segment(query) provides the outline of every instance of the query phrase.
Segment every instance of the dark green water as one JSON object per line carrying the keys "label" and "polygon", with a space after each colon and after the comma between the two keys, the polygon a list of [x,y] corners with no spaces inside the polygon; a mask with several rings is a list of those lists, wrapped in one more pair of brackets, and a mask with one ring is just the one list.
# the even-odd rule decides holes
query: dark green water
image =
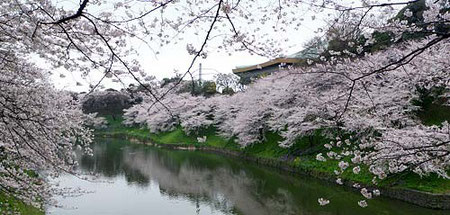
{"label": "dark green water", "polygon": [[[450,214],[450,211],[438,211],[425,209],[398,201],[379,197],[368,201],[368,208],[360,208],[356,201],[364,199],[360,194],[346,190],[345,188],[306,177],[288,175],[269,168],[265,168],[249,163],[237,161],[227,157],[199,152],[166,150],[153,147],[130,144],[122,140],[106,139],[94,144],[94,157],[84,156],[80,158],[80,170],[99,174],[100,180],[109,182],[90,182],[79,179],[73,176],[65,176],[59,179],[61,186],[79,187],[92,193],[74,197],[58,198],[59,203],[64,207],[48,209],[47,213],[58,215],[75,214],[79,215],[116,214],[217,214],[270,215],[274,214],[327,215],[339,215],[404,214],[411,215]],[[330,199],[330,204],[325,206],[319,206],[317,199],[321,197]]]}

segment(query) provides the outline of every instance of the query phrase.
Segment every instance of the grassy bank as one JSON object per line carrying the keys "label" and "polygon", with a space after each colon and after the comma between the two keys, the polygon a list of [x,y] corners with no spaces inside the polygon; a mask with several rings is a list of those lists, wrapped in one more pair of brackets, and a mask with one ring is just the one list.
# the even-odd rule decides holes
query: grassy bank
{"label": "grassy bank", "polygon": [[[0,214],[10,214],[10,213],[7,212],[18,212],[19,214],[28,215],[44,215],[45,213],[37,208],[31,206],[26,204],[19,200],[13,197],[6,196],[5,194],[1,193],[0,194]],[[11,213],[11,214],[15,214],[16,213]]]}
{"label": "grassy bank", "polygon": [[[198,143],[196,137],[188,135],[180,128],[167,132],[155,134],[151,134],[146,128],[132,127],[126,127],[121,124],[122,118],[114,119],[108,118],[108,127],[104,129],[95,131],[99,136],[120,137],[125,137],[137,139],[141,141],[146,141],[158,144],[182,144],[188,146],[205,146],[237,151],[252,157],[278,160],[282,160],[304,172],[309,172],[313,171],[334,176],[334,172],[337,168],[337,161],[333,160],[328,160],[325,162],[317,161],[315,157],[317,153],[325,151],[323,144],[329,141],[317,132],[310,136],[299,139],[291,148],[283,148],[278,146],[278,142],[282,137],[271,133],[267,134],[264,142],[252,145],[242,149],[232,140],[228,140],[217,135],[214,129],[209,129],[197,136],[207,136],[206,143]],[[409,189],[439,194],[450,193],[450,180],[440,178],[436,175],[432,175],[422,178],[413,173],[405,173],[391,176],[380,183],[379,186],[386,187]],[[363,168],[360,174],[354,175],[350,167],[343,173],[341,178],[345,181],[357,182],[363,184],[371,184],[372,178],[367,169]]]}

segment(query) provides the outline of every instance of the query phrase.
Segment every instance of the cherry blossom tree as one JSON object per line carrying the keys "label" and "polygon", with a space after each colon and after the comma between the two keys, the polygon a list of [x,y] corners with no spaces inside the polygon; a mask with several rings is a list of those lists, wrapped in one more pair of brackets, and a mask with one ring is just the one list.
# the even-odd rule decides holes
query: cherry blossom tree
{"label": "cherry blossom tree", "polygon": [[[419,108],[411,102],[417,97],[416,86],[445,86],[446,90],[450,90],[448,69],[450,63],[447,58],[450,53],[448,40],[427,48],[420,56],[397,68],[367,76],[354,82],[354,79],[365,75],[371,70],[375,70],[408,54],[435,41],[436,36],[420,41],[413,41],[356,59],[345,59],[338,63],[334,62],[319,64],[312,67],[298,68],[278,73],[257,81],[244,92],[239,92],[232,96],[218,96],[207,99],[187,95],[175,99],[182,111],[173,111],[179,116],[172,126],[181,125],[188,134],[203,127],[214,126],[218,129],[218,133],[229,138],[235,137],[237,142],[243,147],[264,141],[265,135],[268,131],[279,133],[283,138],[279,146],[288,147],[294,144],[297,139],[318,129],[334,131],[338,130],[340,134],[329,132],[329,139],[337,138],[324,146],[330,151],[317,155],[317,160],[322,161],[329,159],[340,161],[336,171],[337,183],[342,184],[341,173],[348,171],[359,174],[362,168],[367,168],[374,176],[374,185],[389,175],[411,171],[423,176],[433,173],[448,179],[447,171],[449,167],[450,154],[449,147],[450,142],[449,124],[445,122],[437,126],[424,126],[414,113]],[[142,112],[149,115],[135,116],[134,120],[145,119],[149,120],[148,127],[165,125],[152,118],[159,115],[170,116],[167,112],[150,113],[146,108]],[[379,190],[369,190],[362,185],[354,184],[355,188],[360,189],[363,196],[367,199],[379,195]],[[358,203],[362,208],[368,205],[367,200],[362,200]],[[321,199],[320,204],[328,203],[326,199]],[[351,134],[351,138],[341,134]],[[351,159],[349,164],[346,158]]]}
{"label": "cherry blossom tree", "polygon": [[22,199],[28,203],[40,204],[47,203],[53,191],[43,180],[43,174],[47,173],[54,176],[62,172],[72,173],[76,163],[73,151],[74,145],[89,151],[88,146],[91,140],[91,133],[86,124],[93,117],[82,114],[80,106],[69,92],[61,92],[54,89],[48,81],[48,76],[36,67],[11,53],[1,50],[0,55],[0,84],[0,188],[0,192]]}
{"label": "cherry blossom tree", "polygon": [[[215,109],[195,108],[189,111],[214,115],[214,125],[220,134],[230,138],[236,137],[239,144],[243,147],[263,141],[268,130],[278,133],[283,137],[280,146],[289,147],[300,137],[320,128],[332,131],[338,130],[341,134],[329,133],[329,138],[336,139],[324,146],[330,151],[317,155],[317,160],[322,161],[329,159],[339,160],[336,172],[338,185],[343,183],[339,176],[346,170],[358,175],[365,166],[374,176],[374,184],[392,174],[411,171],[423,176],[433,173],[445,178],[449,178],[447,171],[449,167],[450,153],[449,149],[450,139],[449,126],[447,122],[434,126],[425,126],[413,113],[419,108],[411,102],[418,96],[416,90],[418,86],[423,87],[444,86],[447,97],[450,87],[449,60],[449,6],[447,1],[423,1],[426,7],[422,14],[423,21],[420,26],[407,20],[395,19],[376,23],[366,18],[377,8],[392,10],[392,6],[419,2],[419,1],[373,4],[365,2],[360,6],[348,8],[335,5],[337,10],[343,13],[350,13],[354,18],[350,26],[344,26],[339,34],[345,38],[352,28],[358,28],[364,38],[364,44],[347,44],[350,47],[357,45],[355,54],[347,50],[334,51],[330,49],[328,58],[322,58],[313,65],[294,68],[284,72],[280,72],[254,82],[245,92],[240,92],[232,96],[215,97],[211,102],[215,104]],[[375,43],[371,29],[388,32],[393,35],[391,45],[383,50],[371,53],[364,51],[365,47]],[[360,190],[365,199],[369,199],[380,194],[379,190],[371,190],[355,183],[354,187]],[[422,37],[404,41],[404,34],[420,33]],[[414,15],[409,9],[401,11],[406,18]],[[362,208],[368,205],[367,200],[362,200],[358,203]],[[321,206],[330,203],[325,199],[318,199]],[[338,21],[332,23],[334,28],[342,24]],[[350,41],[355,40],[356,36],[349,33]],[[195,125],[202,124],[203,119],[198,118]],[[207,120],[204,126],[210,126],[211,122]],[[344,160],[349,157],[353,163]],[[343,51],[348,57],[342,57]],[[182,119],[178,124],[184,124]]]}
{"label": "cherry blossom tree", "polygon": [[[359,155],[374,174],[381,178],[386,174],[412,169],[419,174],[436,173],[444,177],[448,166],[448,123],[437,127],[423,126],[409,113],[416,108],[409,103],[414,96],[413,86],[440,84],[448,88],[448,49],[449,2],[444,0],[426,0],[420,25],[404,19],[387,20],[396,13],[395,8],[422,1],[362,1],[350,4],[337,0],[324,1],[312,0],[253,1],[225,0],[180,1],[166,0],[122,1],[81,0],[73,7],[48,0],[5,0],[0,2],[0,103],[1,107],[0,172],[1,191],[13,194],[29,202],[43,202],[50,194],[48,185],[29,172],[70,172],[75,164],[71,151],[74,145],[86,146],[90,139],[90,131],[84,126],[86,118],[92,118],[82,114],[79,106],[68,93],[55,90],[49,82],[47,70],[60,68],[86,75],[93,71],[101,72],[102,78],[91,86],[91,93],[107,78],[113,78],[119,82],[125,77],[130,77],[144,89],[144,103],[131,108],[126,114],[129,123],[145,123],[154,132],[169,130],[181,125],[190,133],[212,125],[216,126],[223,135],[236,137],[243,147],[263,140],[266,131],[279,132],[284,138],[282,146],[288,147],[300,136],[320,127],[337,127],[349,132],[355,132],[359,138],[349,140],[351,144],[372,149],[362,153],[352,148],[347,155]],[[331,57],[322,59],[310,68],[299,68],[258,81],[249,90],[230,96],[220,96],[207,99],[186,94],[175,94],[175,90],[185,77],[192,77],[191,69],[199,57],[206,58],[211,50],[223,50],[230,53],[245,50],[253,54],[273,57],[279,56],[289,39],[289,30],[299,30],[305,21],[300,14],[313,13],[311,20],[317,20],[316,14],[330,15],[327,28],[339,29],[343,41],[356,39],[352,32],[362,33],[365,38],[364,44],[351,44],[362,57],[356,60],[356,54],[347,50],[349,58],[340,57],[346,50],[330,52]],[[148,76],[132,56],[137,54],[130,41],[139,41],[149,47],[177,43],[188,35],[202,38],[197,44],[189,40],[185,47],[192,56],[191,63],[176,83],[164,88],[146,84]],[[391,32],[393,42],[400,42],[404,33],[423,33],[424,37],[405,43],[398,43],[381,52],[363,54],[364,47],[377,42],[371,35],[374,30]],[[407,10],[402,12],[407,18],[415,15],[413,11]],[[33,62],[42,62],[46,69],[37,67]],[[362,195],[369,197],[367,189]]]}

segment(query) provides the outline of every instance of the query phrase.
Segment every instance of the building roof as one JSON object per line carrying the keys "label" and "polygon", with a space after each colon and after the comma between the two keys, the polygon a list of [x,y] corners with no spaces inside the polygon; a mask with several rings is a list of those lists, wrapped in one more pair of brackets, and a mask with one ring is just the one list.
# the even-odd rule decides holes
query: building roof
{"label": "building roof", "polygon": [[278,64],[285,63],[289,64],[298,63],[304,60],[305,59],[299,58],[294,58],[290,57],[284,58],[277,58],[260,64],[248,66],[243,66],[237,67],[231,71],[233,71],[233,73],[238,73],[245,72],[258,69],[262,69],[262,68]]}
{"label": "building roof", "polygon": [[296,53],[287,56],[274,59],[271,60],[260,64],[252,65],[240,66],[236,66],[236,68],[232,70],[235,74],[237,73],[246,72],[259,69],[263,69],[263,68],[283,63],[290,64],[292,64],[299,63],[307,59],[313,59],[318,57],[318,53],[322,52],[316,47],[309,47],[311,48],[306,48]]}

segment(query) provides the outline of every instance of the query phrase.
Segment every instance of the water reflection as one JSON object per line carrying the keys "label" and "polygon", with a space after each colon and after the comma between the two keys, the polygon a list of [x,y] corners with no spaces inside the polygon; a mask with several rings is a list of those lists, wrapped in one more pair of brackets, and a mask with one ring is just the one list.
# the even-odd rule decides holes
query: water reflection
{"label": "water reflection", "polygon": [[[370,207],[363,209],[355,203],[362,198],[359,194],[347,191],[343,188],[303,177],[279,174],[275,170],[264,168],[215,155],[198,152],[173,151],[144,146],[128,144],[120,140],[107,139],[99,141],[94,147],[94,157],[83,156],[80,160],[81,170],[98,173],[114,182],[113,189],[109,192],[113,195],[123,195],[124,191],[132,189],[147,193],[144,197],[140,195],[131,195],[126,198],[145,198],[146,202],[127,209],[127,212],[115,214],[139,214],[150,207],[159,207],[148,203],[155,201],[167,203],[174,207],[180,207],[183,214],[242,214],[246,215],[285,214],[325,214],[329,215],[350,214],[447,214],[442,211],[435,211],[409,205],[402,202],[380,198],[369,201]],[[119,204],[123,202],[106,202],[98,201],[95,205],[91,204],[92,208],[84,211],[93,210],[100,211],[108,205]],[[316,200],[320,197],[328,197],[332,203],[324,207],[319,206]],[[158,210],[158,214],[170,214],[169,209],[175,208],[163,208]],[[187,209],[192,206],[195,210]]]}

